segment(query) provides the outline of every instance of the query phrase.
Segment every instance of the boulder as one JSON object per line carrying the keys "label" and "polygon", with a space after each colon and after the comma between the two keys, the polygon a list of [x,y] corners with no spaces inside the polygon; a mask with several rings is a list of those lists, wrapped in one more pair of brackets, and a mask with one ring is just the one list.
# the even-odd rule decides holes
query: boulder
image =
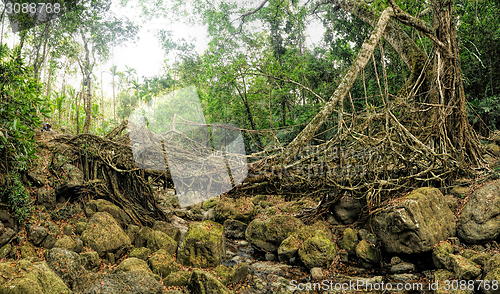
{"label": "boulder", "polygon": [[336,256],[337,252],[336,246],[328,239],[324,237],[317,235],[313,237],[306,240],[302,245],[298,251],[298,254],[301,260],[307,268],[312,269],[310,268],[319,267],[328,268],[331,264]]}
{"label": "boulder", "polygon": [[470,196],[469,200],[462,210],[459,216],[458,221],[457,233],[459,238],[466,243],[483,243],[497,238],[500,232],[500,179],[486,184],[477,190]]}
{"label": "boulder", "polygon": [[341,223],[346,225],[354,223],[358,218],[364,205],[365,205],[361,199],[357,199],[349,195],[344,195],[340,200],[333,204],[331,209],[336,220],[340,221]]}
{"label": "boulder", "polygon": [[65,249],[59,248],[53,248],[53,249],[45,251],[45,257],[48,265],[64,282],[70,286],[74,283],[75,279],[84,271],[84,269],[81,263],[81,259],[77,253]]}
{"label": "boulder", "polygon": [[479,266],[465,257],[459,255],[455,255],[451,254],[450,257],[450,265],[448,270],[453,270],[459,280],[471,280],[477,278],[481,274],[481,270]]}
{"label": "boulder", "polygon": [[450,242],[445,242],[438,244],[433,250],[432,254],[432,258],[433,262],[436,267],[441,269],[444,268],[449,268],[451,260],[450,261],[450,256],[454,251],[452,246]]}
{"label": "boulder", "polygon": [[160,249],[164,249],[171,254],[175,253],[177,249],[177,242],[169,236],[163,232],[161,231],[154,231],[154,230],[148,234],[147,237],[147,248],[148,248],[153,252],[154,252]]}
{"label": "boulder", "polygon": [[15,235],[16,237],[16,232],[11,228],[7,227],[4,232],[0,235],[0,246],[2,246],[7,243],[11,241],[14,237]]}
{"label": "boulder", "polygon": [[12,248],[11,244],[6,244],[0,248],[0,260],[3,259],[4,259],[11,255],[10,254]]}
{"label": "boulder", "polygon": [[154,277],[153,273],[149,267],[146,261],[136,258],[131,257],[133,258],[128,258],[124,260],[119,264],[115,270],[115,272],[127,272],[132,271],[141,270],[145,272],[149,275]]}
{"label": "boulder", "polygon": [[78,168],[68,163],[64,163],[60,169],[63,174],[64,175],[58,179],[63,179],[56,184],[56,190],[63,191],[80,186],[84,185],[84,175],[82,171]]}
{"label": "boulder", "polygon": [[95,251],[87,251],[89,252],[80,253],[80,262],[85,269],[90,270],[97,269],[100,267],[101,263],[99,258],[99,254]]}
{"label": "boulder", "polygon": [[50,189],[43,187],[44,188],[39,188],[37,191],[37,204],[45,206],[47,209],[51,210],[55,208],[56,204],[56,194],[54,189]]}
{"label": "boulder", "polygon": [[497,268],[487,273],[483,279],[484,280],[482,289],[485,294],[499,294],[500,292],[500,287],[499,283],[500,279],[500,268]]}
{"label": "boulder", "polygon": [[195,269],[192,273],[189,281],[187,287],[189,293],[194,294],[228,294],[233,292],[228,289],[219,281],[215,277],[209,273],[205,272],[201,270]]}
{"label": "boulder", "polygon": [[154,273],[159,275],[162,277],[167,277],[170,273],[175,272],[180,270],[181,266],[175,262],[172,256],[164,249],[161,249],[156,252],[148,259],[148,263]]}
{"label": "boulder", "polygon": [[355,255],[356,253],[356,247],[359,241],[358,239],[358,235],[354,229],[350,228],[346,228],[343,233],[343,237],[342,238],[339,242],[338,244],[340,248],[346,250],[346,252],[350,255]]}
{"label": "boulder", "polygon": [[234,219],[248,224],[255,216],[257,213],[255,206],[252,202],[250,198],[245,197],[241,197],[236,199],[227,197],[222,197],[217,203],[215,210],[216,216],[216,220],[221,223],[228,219]]}
{"label": "boulder", "polygon": [[32,225],[30,225],[27,230],[28,240],[32,242],[33,244],[38,246],[39,245],[43,242],[44,238],[48,235],[49,231],[45,228],[40,226]]}
{"label": "boulder", "polygon": [[133,248],[128,255],[130,257],[135,257],[143,260],[147,260],[149,255],[151,254],[151,250],[149,248],[141,247],[139,248]]}
{"label": "boulder", "polygon": [[101,257],[105,256],[108,252],[113,253],[119,258],[127,251],[131,244],[130,240],[116,221],[108,212],[96,212],[90,219],[86,230],[82,234],[81,238],[85,244],[97,252],[98,252]]}
{"label": "boulder", "polygon": [[130,217],[122,209],[108,201],[103,199],[97,199],[95,200],[91,200],[85,203],[84,211],[88,218],[89,218],[97,212],[106,212],[110,214],[120,225],[124,230],[128,225],[132,223]]}
{"label": "boulder", "polygon": [[235,266],[235,270],[234,275],[232,281],[234,283],[238,283],[245,280],[248,274],[248,264],[245,262],[241,263],[240,263]]}
{"label": "boulder", "polygon": [[235,272],[234,268],[223,265],[218,265],[214,270],[219,278],[219,280],[223,285],[227,286],[229,282],[231,282],[234,276]]}
{"label": "boulder", "polygon": [[59,239],[55,242],[54,247],[66,249],[73,252],[76,246],[76,242],[70,236],[66,235],[63,236],[63,237]]}
{"label": "boulder", "polygon": [[386,208],[375,214],[372,220],[371,225],[374,231],[381,241],[386,251],[390,253],[402,253],[411,254],[427,252],[432,250],[434,245],[455,235],[456,231],[456,227],[454,215],[449,206],[451,202],[450,196],[444,196],[437,188],[420,188],[415,190],[407,196],[403,197],[399,202]]}
{"label": "boulder", "polygon": [[162,285],[146,272],[142,270],[134,270],[136,271],[120,272],[106,275],[92,274],[95,278],[91,278],[79,287],[82,291],[77,293],[88,294],[93,294],[97,293],[102,294],[115,294],[119,293],[134,294],[162,294]]}
{"label": "boulder", "polygon": [[12,262],[0,263],[0,293],[19,294],[54,294],[52,293],[68,294],[72,293],[71,291],[59,276],[51,270],[45,261],[35,262],[34,263],[30,260],[23,259],[16,262]]}
{"label": "boulder", "polygon": [[231,219],[227,219],[224,223],[223,225],[224,229],[224,233],[227,238],[234,239],[244,239],[245,237],[245,233],[247,226],[248,225],[240,221]]}
{"label": "boulder", "polygon": [[36,249],[34,245],[30,242],[26,242],[25,244],[20,247],[20,250],[21,258],[37,257]]}
{"label": "boulder", "polygon": [[361,240],[357,245],[355,250],[356,254],[356,256],[362,260],[363,261],[372,264],[378,263],[379,261],[379,257],[374,245],[373,245],[369,243],[365,240]]}
{"label": "boulder", "polygon": [[291,258],[293,258],[297,253],[299,249],[303,242],[296,234],[292,234],[284,240],[283,241],[280,245],[277,252],[278,254],[278,259],[283,262],[289,262]]}
{"label": "boulder", "polygon": [[181,236],[181,233],[179,227],[177,227],[174,223],[162,221],[156,221],[153,226],[153,230],[161,231],[166,234],[177,242],[178,242]]}
{"label": "boulder", "polygon": [[40,246],[46,249],[52,249],[57,241],[57,235],[53,233],[49,233]]}
{"label": "boulder", "polygon": [[292,234],[299,231],[300,228],[304,226],[303,222],[297,218],[286,215],[281,215],[277,216],[274,216],[263,221],[259,220],[253,220],[247,228],[245,235],[248,242],[255,248],[262,251],[275,252],[277,251],[281,243]]}
{"label": "boulder", "polygon": [[164,285],[168,287],[173,286],[175,286],[182,287],[187,285],[191,276],[191,272],[185,271],[176,271],[178,272],[173,272],[168,275],[163,281]]}
{"label": "boulder", "polygon": [[222,259],[225,255],[225,238],[223,232],[223,227],[218,223],[207,220],[202,222],[190,224],[183,243],[178,247],[177,260],[183,265],[202,268],[215,267],[221,263]]}

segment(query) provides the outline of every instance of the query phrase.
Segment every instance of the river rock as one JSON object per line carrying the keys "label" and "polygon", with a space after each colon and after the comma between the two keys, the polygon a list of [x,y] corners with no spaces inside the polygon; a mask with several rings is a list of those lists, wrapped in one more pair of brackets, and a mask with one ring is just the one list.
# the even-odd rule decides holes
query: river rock
{"label": "river rock", "polygon": [[154,252],[160,249],[164,249],[171,254],[175,253],[177,249],[177,242],[169,236],[163,232],[161,231],[156,231],[154,230],[148,234],[147,237],[147,248],[148,248],[153,252]]}
{"label": "river rock", "polygon": [[314,236],[314,237],[307,239],[302,245],[298,251],[298,254],[301,260],[307,268],[312,269],[310,268],[319,267],[328,268],[331,264],[336,256],[337,250],[335,244],[328,239],[324,237],[320,236]]}
{"label": "river rock", "polygon": [[71,286],[75,280],[81,273],[84,269],[81,263],[81,259],[77,253],[65,249],[59,248],[53,248],[53,249],[45,251],[45,256],[47,263],[52,270],[67,284]]}
{"label": "river rock", "polygon": [[88,270],[92,270],[100,267],[101,263],[99,258],[99,254],[95,251],[87,251],[89,252],[80,253],[80,261],[83,267]]}
{"label": "river rock", "polygon": [[76,242],[69,236],[66,235],[56,241],[54,245],[54,247],[66,249],[73,252],[76,246]]}
{"label": "river rock", "polygon": [[181,236],[181,233],[180,228],[175,225],[175,223],[168,222],[162,221],[156,221],[153,226],[153,230],[161,231],[166,234],[177,242],[178,242]]}
{"label": "river rock", "polygon": [[132,222],[129,216],[125,212],[125,211],[120,208],[112,203],[106,200],[102,199],[97,199],[95,200],[91,200],[85,203],[85,207],[84,208],[86,216],[90,218],[97,212],[106,212],[110,214],[118,223],[125,230]]}
{"label": "river rock", "polygon": [[149,255],[151,254],[151,250],[149,248],[141,247],[139,248],[133,248],[128,255],[130,257],[135,257],[143,260],[147,260]]}
{"label": "river rock", "polygon": [[28,238],[32,243],[38,246],[39,245],[43,242],[44,238],[48,235],[49,231],[44,227],[34,225],[30,225],[27,230]]}
{"label": "river rock", "polygon": [[193,271],[187,287],[189,293],[194,294],[228,294],[233,292],[228,289],[219,281],[211,274],[201,270],[195,269]]}
{"label": "river rock", "polygon": [[356,256],[365,262],[372,264],[378,263],[379,261],[379,257],[375,247],[371,244],[365,240],[361,240],[356,246],[355,253],[356,251]]}
{"label": "river rock", "polygon": [[215,210],[216,216],[215,216],[217,221],[222,223],[227,219],[234,219],[248,224],[255,216],[257,213],[255,206],[252,202],[250,198],[245,197],[241,197],[236,199],[227,197],[222,197],[217,203]]}
{"label": "river rock", "polygon": [[89,279],[76,289],[83,291],[77,293],[88,294],[93,294],[97,293],[102,294],[115,294],[119,293],[134,294],[162,294],[162,285],[152,277],[145,271],[141,270],[133,270],[135,271],[121,272],[106,275],[92,274],[90,275],[95,277]]}
{"label": "river rock", "polygon": [[486,184],[477,190],[471,195],[469,200],[462,210],[459,216],[457,232],[460,239],[467,243],[483,243],[496,238],[500,232],[500,179]]}
{"label": "river rock", "polygon": [[180,270],[181,266],[175,262],[171,255],[164,249],[161,249],[156,252],[148,259],[148,263],[154,273],[159,275],[162,277],[167,277],[171,273]]}
{"label": "river rock", "polygon": [[450,257],[450,266],[449,270],[453,270],[459,280],[469,280],[473,279],[477,277],[481,274],[481,270],[479,266],[465,257],[459,255],[455,255],[451,254]]}
{"label": "river rock", "polygon": [[101,257],[105,256],[108,252],[113,253],[119,258],[127,251],[131,244],[128,237],[113,217],[108,212],[96,212],[90,219],[86,230],[82,234],[81,238],[86,245],[98,252]]}
{"label": "river rock", "polygon": [[456,231],[456,226],[453,213],[449,207],[451,202],[450,196],[444,196],[438,189],[425,187],[415,190],[409,195],[402,198],[399,202],[384,209],[376,214],[373,219],[371,224],[374,231],[381,241],[386,251],[390,253],[401,253],[412,254],[426,252],[432,250],[435,244],[448,238],[455,235]]}
{"label": "river rock", "polygon": [[33,264],[31,260],[23,259],[16,262],[10,262],[0,263],[0,281],[1,293],[18,294],[54,294],[52,293],[68,294],[72,293],[71,291],[60,277],[52,271],[45,261],[35,262]]}
{"label": "river rock", "polygon": [[356,253],[356,247],[359,242],[358,237],[358,233],[357,235],[356,231],[351,228],[346,228],[343,233],[343,237],[342,238],[339,242],[338,244],[340,248],[346,250],[347,253],[351,255],[355,255]]}
{"label": "river rock", "polygon": [[185,286],[188,284],[189,280],[191,277],[191,272],[185,271],[177,271],[169,274],[163,281],[164,285],[168,287],[172,286],[176,286],[180,287]]}
{"label": "river rock", "polygon": [[294,217],[285,215],[280,215],[278,216],[274,216],[263,221],[259,220],[254,220],[248,225],[245,235],[248,242],[255,248],[262,251],[275,252],[277,251],[281,243],[292,234],[298,231],[304,224],[302,221]]}
{"label": "river rock", "polygon": [[438,268],[450,268],[450,262],[451,264],[450,256],[454,251],[452,246],[450,242],[445,242],[438,244],[433,250],[432,254],[432,258],[434,265]]}
{"label": "river rock", "polygon": [[147,263],[146,261],[136,258],[131,257],[133,258],[128,258],[122,261],[117,267],[115,271],[116,272],[127,272],[139,270],[143,271],[149,275],[153,277],[154,277],[154,275]]}
{"label": "river rock", "polygon": [[177,256],[177,260],[182,264],[186,266],[198,267],[202,268],[215,267],[221,263],[222,259],[225,255],[225,239],[223,231],[223,225],[207,220],[202,222],[190,224],[182,245],[179,245]]}
{"label": "river rock", "polygon": [[224,223],[223,225],[224,229],[224,233],[227,238],[234,239],[244,239],[245,237],[245,233],[247,226],[248,225],[240,221],[231,219],[227,219]]}
{"label": "river rock", "polygon": [[350,195],[346,194],[337,202],[332,206],[333,214],[336,220],[340,221],[341,223],[346,225],[354,223],[358,218],[364,205],[361,199],[356,199]]}
{"label": "river rock", "polygon": [[55,208],[56,202],[56,194],[54,189],[50,189],[43,187],[44,188],[39,188],[37,191],[37,203],[44,206],[48,209],[50,210]]}

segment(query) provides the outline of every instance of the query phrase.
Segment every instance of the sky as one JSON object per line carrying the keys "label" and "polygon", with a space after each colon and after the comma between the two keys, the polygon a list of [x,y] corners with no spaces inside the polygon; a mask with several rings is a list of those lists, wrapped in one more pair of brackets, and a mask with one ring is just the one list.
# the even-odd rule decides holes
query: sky
{"label": "sky", "polygon": [[[185,38],[186,40],[195,39],[195,49],[200,55],[207,48],[208,40],[206,27],[201,26],[191,27],[180,22],[173,22],[167,19],[151,19],[146,22],[140,17],[139,12],[141,10],[136,7],[137,0],[131,0],[125,8],[120,6],[119,1],[113,0],[112,11],[117,15],[124,15],[136,23],[141,23],[141,29],[139,32],[139,42],[133,43],[123,44],[112,49],[112,56],[109,61],[102,65],[103,75],[102,74],[105,94],[109,98],[112,94],[112,78],[109,72],[112,65],[117,65],[118,71],[125,71],[127,66],[136,70],[137,76],[141,81],[143,76],[149,77],[160,74],[164,65],[164,61],[167,57],[173,62],[173,56],[165,56],[155,35],[158,30],[167,28],[172,30],[173,34],[173,39]],[[315,44],[319,43],[325,30],[319,21],[315,21],[308,27],[307,34],[306,45],[310,48]],[[18,33],[10,36],[9,46],[18,42]],[[100,76],[101,68],[100,64],[94,73],[95,73],[100,83]],[[81,81],[78,80],[67,81],[77,87]]]}

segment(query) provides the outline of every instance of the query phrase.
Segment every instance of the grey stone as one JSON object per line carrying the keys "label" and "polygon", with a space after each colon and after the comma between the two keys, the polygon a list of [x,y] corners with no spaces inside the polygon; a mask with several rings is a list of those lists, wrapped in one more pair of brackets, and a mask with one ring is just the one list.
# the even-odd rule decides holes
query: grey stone
{"label": "grey stone", "polygon": [[372,221],[371,226],[388,253],[400,253],[411,254],[427,252],[432,250],[434,245],[455,235],[456,231],[456,227],[454,215],[448,206],[446,198],[438,189],[425,187],[415,190],[409,195],[404,197],[398,202],[376,213]]}
{"label": "grey stone", "polygon": [[467,243],[483,243],[496,238],[500,232],[500,179],[492,182],[488,183],[477,190],[471,195],[469,200],[462,210],[459,216],[457,233],[460,239]]}
{"label": "grey stone", "polygon": [[248,225],[240,221],[232,219],[228,219],[224,222],[223,226],[224,228],[224,233],[227,238],[234,239],[244,239],[245,237],[245,232]]}
{"label": "grey stone", "polygon": [[44,238],[48,235],[48,231],[46,228],[34,225],[32,225],[28,227],[28,239],[34,244],[38,246],[39,245],[43,242]]}

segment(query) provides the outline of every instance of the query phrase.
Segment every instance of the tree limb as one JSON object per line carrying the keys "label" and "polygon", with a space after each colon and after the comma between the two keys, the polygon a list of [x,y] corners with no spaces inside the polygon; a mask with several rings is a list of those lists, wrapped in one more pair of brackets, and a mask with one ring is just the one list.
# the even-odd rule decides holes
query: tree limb
{"label": "tree limb", "polygon": [[389,7],[383,11],[377,24],[370,37],[364,42],[356,59],[329,100],[322,109],[300,133],[295,138],[287,147],[285,151],[286,156],[285,160],[289,161],[295,157],[299,152],[301,148],[307,144],[321,126],[327,119],[333,111],[336,106],[345,96],[351,88],[355,81],[359,73],[366,65],[382,35],[383,34],[393,12],[393,8]]}

